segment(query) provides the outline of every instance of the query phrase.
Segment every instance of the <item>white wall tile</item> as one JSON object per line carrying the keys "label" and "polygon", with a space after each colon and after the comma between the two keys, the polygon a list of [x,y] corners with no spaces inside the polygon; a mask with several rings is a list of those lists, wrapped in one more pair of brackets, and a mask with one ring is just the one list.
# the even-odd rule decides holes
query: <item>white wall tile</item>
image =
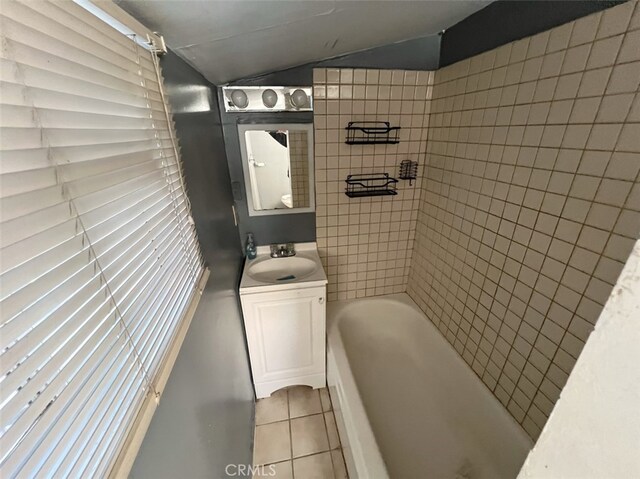
{"label": "white wall tile", "polygon": [[[640,233],[640,103],[640,7],[630,2],[512,43],[433,72],[394,70],[314,69],[316,149],[317,241],[329,280],[329,301],[407,291],[464,359],[534,439],[539,434],[633,244]],[[411,186],[401,181],[395,197],[350,199],[344,195],[344,178],[352,172],[388,172],[395,177],[401,159],[418,160],[420,176]],[[352,146],[344,144],[347,121],[389,121],[402,127],[400,145]]]}
{"label": "white wall tile", "polygon": [[426,145],[427,162],[423,177],[407,291],[459,353],[534,439],[540,432],[640,230],[640,153],[639,46],[640,13],[632,1],[438,70],[435,75]]}

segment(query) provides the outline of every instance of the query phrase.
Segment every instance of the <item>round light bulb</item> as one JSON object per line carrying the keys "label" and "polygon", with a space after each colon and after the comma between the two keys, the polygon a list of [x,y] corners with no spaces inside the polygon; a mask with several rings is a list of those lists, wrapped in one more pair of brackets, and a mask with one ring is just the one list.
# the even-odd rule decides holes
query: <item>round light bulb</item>
{"label": "round light bulb", "polygon": [[262,97],[263,103],[266,107],[271,108],[272,108],[276,105],[278,98],[277,93],[272,89],[267,89],[263,92]]}
{"label": "round light bulb", "polygon": [[291,102],[295,108],[302,108],[308,105],[308,97],[305,91],[301,89],[296,89],[291,95]]}
{"label": "round light bulb", "polygon": [[234,90],[231,94],[231,101],[236,107],[244,109],[248,106],[248,98],[245,92],[239,89],[240,90]]}

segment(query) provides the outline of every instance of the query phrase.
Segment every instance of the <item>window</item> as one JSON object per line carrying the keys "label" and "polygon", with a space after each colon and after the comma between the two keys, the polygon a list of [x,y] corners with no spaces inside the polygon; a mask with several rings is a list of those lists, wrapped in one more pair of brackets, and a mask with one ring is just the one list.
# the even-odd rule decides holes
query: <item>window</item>
{"label": "window", "polygon": [[163,94],[160,69],[155,55],[71,1],[3,1],[0,17],[2,44],[0,72],[0,383],[0,476],[102,476],[109,473],[143,403],[156,394],[156,381],[168,351],[193,299],[203,272],[203,264],[190,213],[171,116]]}

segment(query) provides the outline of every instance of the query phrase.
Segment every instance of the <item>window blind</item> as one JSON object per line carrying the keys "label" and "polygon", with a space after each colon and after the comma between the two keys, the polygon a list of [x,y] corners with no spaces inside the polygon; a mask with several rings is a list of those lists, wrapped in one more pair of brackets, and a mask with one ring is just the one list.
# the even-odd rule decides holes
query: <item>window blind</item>
{"label": "window blind", "polygon": [[163,93],[161,72],[155,55],[71,1],[3,1],[0,16],[2,51],[0,58],[0,457],[1,477],[102,476],[108,474],[144,400],[156,392],[154,381],[167,350],[195,294],[204,267],[190,214],[171,114]]}

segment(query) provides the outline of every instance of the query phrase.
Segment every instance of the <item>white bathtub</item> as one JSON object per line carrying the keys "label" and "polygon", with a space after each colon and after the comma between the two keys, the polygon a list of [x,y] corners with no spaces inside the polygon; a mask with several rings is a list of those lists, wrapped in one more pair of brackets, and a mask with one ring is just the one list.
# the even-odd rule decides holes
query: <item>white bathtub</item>
{"label": "white bathtub", "polygon": [[328,303],[328,382],[349,473],[351,479],[415,479],[482,479],[515,478],[532,444],[528,436],[405,293],[357,300]]}

